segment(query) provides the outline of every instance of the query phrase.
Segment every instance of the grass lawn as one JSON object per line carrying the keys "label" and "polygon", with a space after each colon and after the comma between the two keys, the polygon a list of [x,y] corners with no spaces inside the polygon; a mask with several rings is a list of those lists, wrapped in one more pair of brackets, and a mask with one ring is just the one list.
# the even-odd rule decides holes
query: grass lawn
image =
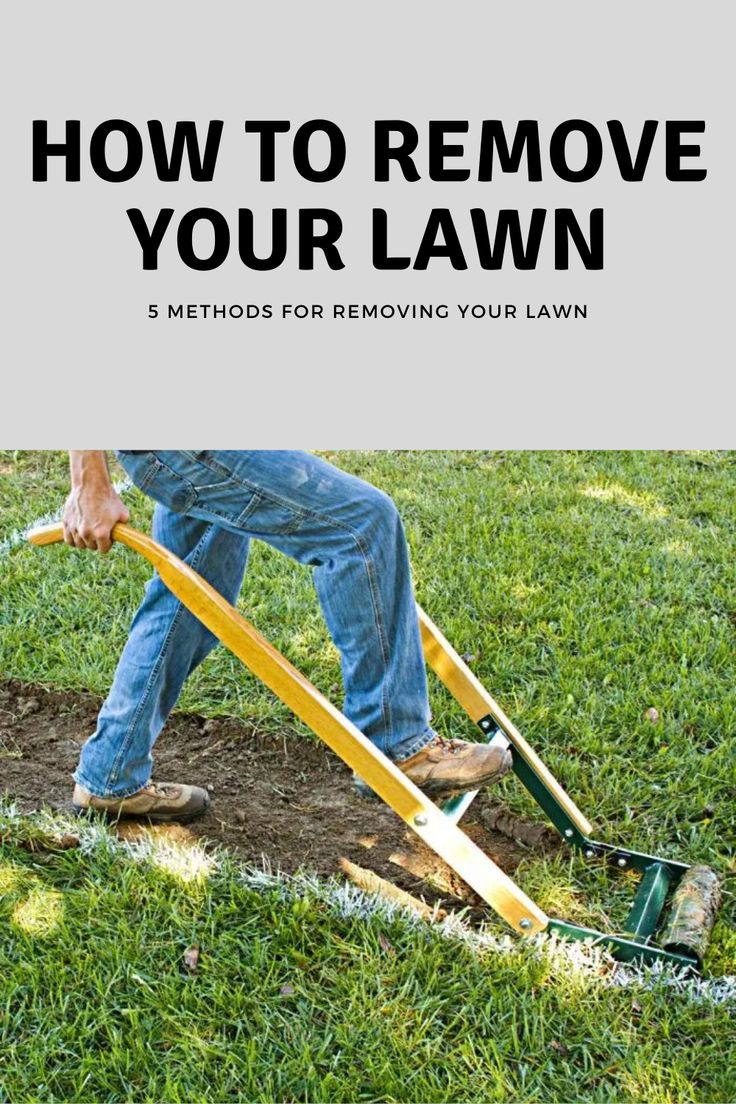
{"label": "grass lawn", "polygon": [[[482,953],[398,916],[346,914],[318,890],[305,895],[247,880],[228,859],[187,868],[165,855],[134,856],[97,831],[83,848],[40,856],[11,843],[35,826],[6,818],[6,843],[0,855],[0,1099],[535,1100],[728,1101],[736,1098],[736,1026],[727,1006],[698,1002],[667,987],[615,989],[594,971],[521,949]],[[520,727],[593,822],[598,837],[712,866],[731,876],[706,967],[711,976],[736,973],[733,878],[736,868],[736,591],[735,453],[408,453],[331,453],[328,458],[392,493],[402,513],[410,540],[418,599]],[[17,543],[12,534],[60,505],[68,485],[64,457],[57,453],[0,454],[0,673],[61,688],[106,689],[149,566],[120,547],[107,558],[56,548],[34,550]],[[320,618],[308,573],[262,545],[254,547],[240,605],[245,614],[323,690],[339,682],[339,663]],[[548,912],[612,927],[633,890],[619,879],[582,870],[565,857],[528,859],[520,873],[524,886]],[[292,740],[314,738],[221,648],[193,676],[179,707],[207,714],[230,713],[271,729],[288,725]],[[436,726],[450,735],[469,731],[447,694],[432,686]],[[535,809],[513,778],[502,783],[498,794],[512,812],[529,818]],[[134,524],[147,528],[150,504],[136,490],[127,494]],[[191,943],[203,948],[194,974],[181,957]],[[501,937],[504,927],[491,919],[488,931]]]}

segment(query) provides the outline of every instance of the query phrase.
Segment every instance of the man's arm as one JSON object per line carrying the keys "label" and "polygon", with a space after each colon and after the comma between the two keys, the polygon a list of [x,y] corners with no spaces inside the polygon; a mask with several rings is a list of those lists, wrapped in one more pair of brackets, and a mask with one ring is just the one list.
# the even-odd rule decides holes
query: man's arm
{"label": "man's arm", "polygon": [[105,553],[111,548],[111,532],[116,522],[128,522],[129,511],[113,488],[108,469],[106,453],[102,451],[70,450],[71,491],[66,501],[62,517],[65,543],[78,548],[96,550]]}

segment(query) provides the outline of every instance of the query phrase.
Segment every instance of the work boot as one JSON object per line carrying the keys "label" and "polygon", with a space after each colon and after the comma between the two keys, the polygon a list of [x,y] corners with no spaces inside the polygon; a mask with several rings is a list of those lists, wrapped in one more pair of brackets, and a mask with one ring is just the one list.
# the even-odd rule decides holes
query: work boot
{"label": "work boot", "polygon": [[[498,781],[512,768],[512,756],[510,750],[493,744],[473,743],[435,735],[432,741],[414,755],[395,764],[428,796],[446,798],[456,794],[475,790]],[[376,797],[375,792],[354,773],[355,788],[362,797]]]}
{"label": "work boot", "polygon": [[75,813],[79,816],[87,815],[93,811],[99,811],[109,819],[115,820],[123,818],[142,818],[153,822],[188,821],[204,813],[210,805],[208,792],[200,787],[182,784],[150,782],[131,796],[120,798],[101,798],[93,795],[79,784],[75,784],[72,801]]}

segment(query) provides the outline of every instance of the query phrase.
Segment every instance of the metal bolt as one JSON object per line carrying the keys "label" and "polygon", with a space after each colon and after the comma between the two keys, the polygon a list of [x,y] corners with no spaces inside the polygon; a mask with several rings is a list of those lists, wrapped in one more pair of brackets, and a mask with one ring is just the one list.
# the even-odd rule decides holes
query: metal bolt
{"label": "metal bolt", "polygon": [[574,833],[572,829],[569,828],[565,830],[564,834],[566,838],[572,838],[572,837]]}
{"label": "metal bolt", "polygon": [[423,814],[419,814],[414,817],[414,824],[417,826],[426,826],[428,823],[428,819],[427,815]]}
{"label": "metal bolt", "polygon": [[524,918],[520,920],[519,925],[522,930],[527,930],[531,929],[532,925],[532,921],[528,918]]}
{"label": "metal bolt", "polygon": [[585,853],[585,857],[589,859],[593,858],[595,854],[595,852],[591,849],[586,849]]}
{"label": "metal bolt", "polygon": [[617,865],[622,868],[626,866],[628,861],[624,858],[622,857],[617,860]]}

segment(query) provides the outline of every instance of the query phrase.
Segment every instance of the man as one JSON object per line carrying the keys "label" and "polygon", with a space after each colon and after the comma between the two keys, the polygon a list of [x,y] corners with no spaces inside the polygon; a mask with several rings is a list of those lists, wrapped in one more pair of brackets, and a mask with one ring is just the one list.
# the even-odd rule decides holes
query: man
{"label": "man", "polygon": [[[512,765],[508,750],[442,738],[431,729],[426,676],[404,531],[393,501],[379,490],[304,451],[180,451],[118,451],[117,456],[133,482],[156,502],[152,536],[182,559],[234,604],[243,579],[251,537],[260,539],[313,569],[313,578],[327,626],[341,656],[346,716],[432,798],[469,790],[497,781]],[[112,816],[142,816],[152,820],[187,820],[204,812],[210,803],[207,791],[191,783],[152,782],[152,748],[188,676],[218,641],[179,601],[154,573],[137,612],[94,733],[84,744],[74,779],[73,805],[80,814],[94,808]],[[115,523],[129,520],[129,512],[112,487],[104,451],[71,451],[71,490],[63,514],[65,542],[78,548],[108,552]],[[359,778],[354,779],[360,793],[371,793]]]}

